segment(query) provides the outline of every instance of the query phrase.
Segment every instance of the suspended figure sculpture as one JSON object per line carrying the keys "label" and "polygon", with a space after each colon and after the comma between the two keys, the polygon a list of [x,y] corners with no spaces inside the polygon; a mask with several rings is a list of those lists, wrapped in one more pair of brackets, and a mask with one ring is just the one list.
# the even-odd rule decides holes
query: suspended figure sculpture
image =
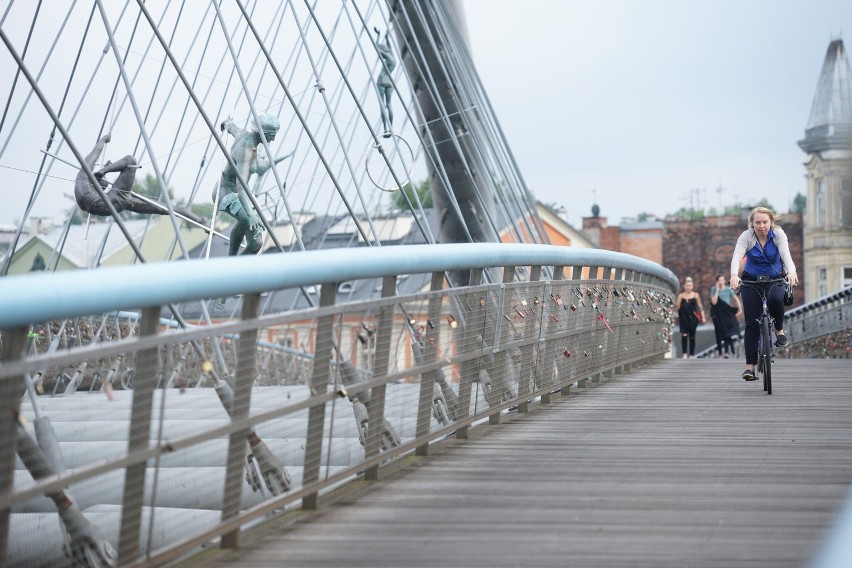
{"label": "suspended figure sculpture", "polygon": [[391,106],[391,100],[393,89],[393,84],[391,80],[390,75],[396,66],[397,62],[390,47],[390,42],[387,31],[385,35],[385,42],[381,44],[380,39],[381,34],[378,28],[374,28],[376,35],[376,39],[375,43],[380,55],[382,62],[382,69],[377,79],[377,85],[380,99],[381,117],[384,131],[383,136],[388,137],[391,135],[391,126],[393,122],[393,114]]}
{"label": "suspended figure sculpture", "polygon": [[[142,214],[168,215],[168,208],[158,203],[135,194],[131,192],[138,167],[134,156],[128,155],[115,162],[108,162],[99,170],[93,172],[105,192],[107,198],[117,212],[127,211]],[[76,177],[75,198],[78,205],[82,210],[93,215],[102,216],[112,215],[104,200],[93,186],[84,170],[80,169]],[[91,171],[103,152],[104,145],[111,141],[111,134],[106,134],[97,143],[95,147],[84,160]],[[176,214],[202,226],[206,225],[207,220],[182,207],[173,207]],[[106,173],[120,172],[117,178],[110,184],[104,177]],[[106,191],[111,184],[112,190]]]}
{"label": "suspended figure sculpture", "polygon": [[[246,242],[245,250],[240,254],[255,254],[260,250],[262,243],[263,226],[259,216],[237,179],[237,171],[229,163],[223,171],[218,188],[220,193],[218,210],[226,213],[235,219],[236,223],[230,235],[229,256],[237,255],[244,238]],[[266,172],[270,166],[267,159],[265,164],[258,159],[257,146],[262,143],[261,135],[256,126],[252,131],[244,130],[235,125],[230,118],[221,123],[222,132],[226,130],[235,137],[230,154],[242,177],[247,182],[252,173],[259,173],[259,166]],[[273,141],[280,127],[278,118],[269,114],[264,114],[257,117],[267,142]],[[214,202],[217,197],[214,192]]]}

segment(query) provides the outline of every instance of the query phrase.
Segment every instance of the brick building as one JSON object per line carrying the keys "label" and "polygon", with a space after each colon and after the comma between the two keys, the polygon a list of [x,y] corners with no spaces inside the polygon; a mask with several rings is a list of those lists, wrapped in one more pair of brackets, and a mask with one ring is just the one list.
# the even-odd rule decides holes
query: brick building
{"label": "brick building", "polygon": [[[744,209],[740,215],[708,217],[698,220],[666,220],[628,221],[619,226],[608,226],[607,218],[599,216],[600,210],[596,205],[592,210],[592,217],[583,217],[583,232],[593,244],[601,248],[635,255],[658,263],[670,269],[682,281],[687,276],[691,276],[709,314],[709,291],[718,273],[729,274],[731,260],[736,240],[747,225],[747,219],[750,209]],[[780,216],[780,223],[788,237],[792,255],[800,281],[794,305],[798,306],[804,303],[805,276],[803,254],[803,222],[801,214],[785,213]]]}
{"label": "brick building", "polygon": [[634,221],[624,222],[619,226],[609,226],[606,217],[601,217],[599,208],[595,205],[592,209],[592,217],[583,217],[583,234],[599,248],[627,253],[663,264],[663,223],[653,218],[643,221]]}
{"label": "brick building", "polygon": [[[695,288],[701,296],[704,303],[705,310],[709,310],[709,291],[719,273],[729,275],[732,255],[737,238],[747,226],[747,216],[751,210],[744,210],[740,216],[729,216],[709,217],[699,220],[668,220],[664,222],[663,255],[662,264],[674,272],[682,282],[686,276],[692,276],[695,283]],[[803,252],[803,227],[801,214],[787,213],[780,215],[779,223],[787,234],[793,259],[799,278],[799,287],[795,296],[795,307],[804,303],[804,291],[805,282]]]}

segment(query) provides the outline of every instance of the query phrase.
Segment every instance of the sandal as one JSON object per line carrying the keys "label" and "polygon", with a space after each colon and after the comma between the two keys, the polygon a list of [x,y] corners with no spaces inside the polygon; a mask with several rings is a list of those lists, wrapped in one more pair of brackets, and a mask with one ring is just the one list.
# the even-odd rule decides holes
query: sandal
{"label": "sandal", "polygon": [[747,381],[752,381],[757,380],[757,378],[754,371],[749,369],[746,369],[742,374],[742,378]]}

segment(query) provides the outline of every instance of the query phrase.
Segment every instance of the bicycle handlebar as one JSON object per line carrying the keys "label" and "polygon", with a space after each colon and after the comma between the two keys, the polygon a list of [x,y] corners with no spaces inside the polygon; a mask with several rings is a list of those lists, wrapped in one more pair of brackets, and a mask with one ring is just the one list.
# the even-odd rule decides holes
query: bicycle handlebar
{"label": "bicycle handlebar", "polygon": [[743,286],[750,287],[756,287],[759,285],[770,284],[768,285],[784,284],[788,284],[787,278],[783,277],[773,279],[761,281],[757,280],[741,280],[738,287],[735,291],[737,295],[740,295],[740,291]]}
{"label": "bicycle handlebar", "polygon": [[741,287],[743,285],[752,286],[760,284],[770,284],[787,283],[787,279],[783,277],[773,279],[760,281],[758,280],[741,280],[740,283]]}

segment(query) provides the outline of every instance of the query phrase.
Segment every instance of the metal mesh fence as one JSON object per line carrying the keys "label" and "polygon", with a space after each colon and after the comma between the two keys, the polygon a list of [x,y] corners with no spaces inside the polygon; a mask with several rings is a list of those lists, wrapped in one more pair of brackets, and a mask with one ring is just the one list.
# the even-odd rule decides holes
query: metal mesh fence
{"label": "metal mesh fence", "polygon": [[[668,287],[626,279],[623,272],[593,271],[600,279],[541,280],[536,279],[507,277],[507,281],[445,289],[443,274],[433,275],[431,290],[405,295],[395,294],[395,279],[390,277],[383,298],[364,302],[338,303],[335,284],[321,286],[317,307],[283,313],[258,315],[259,294],[242,296],[240,312],[205,326],[173,327],[159,308],[46,322],[3,332],[4,349],[22,345],[25,356],[16,371],[9,353],[0,367],[0,379],[8,388],[14,376],[23,376],[17,438],[5,434],[0,445],[18,438],[12,484],[0,505],[12,521],[7,550],[8,565],[58,566],[95,553],[124,559],[162,558],[220,536],[223,545],[235,545],[241,528],[290,507],[316,507],[321,493],[358,475],[376,476],[380,465],[483,420],[499,421],[500,414],[557,391],[582,386],[664,354],[669,349],[672,301]],[[71,512],[56,515],[57,505],[68,501]],[[56,528],[44,539],[43,526]]]}

